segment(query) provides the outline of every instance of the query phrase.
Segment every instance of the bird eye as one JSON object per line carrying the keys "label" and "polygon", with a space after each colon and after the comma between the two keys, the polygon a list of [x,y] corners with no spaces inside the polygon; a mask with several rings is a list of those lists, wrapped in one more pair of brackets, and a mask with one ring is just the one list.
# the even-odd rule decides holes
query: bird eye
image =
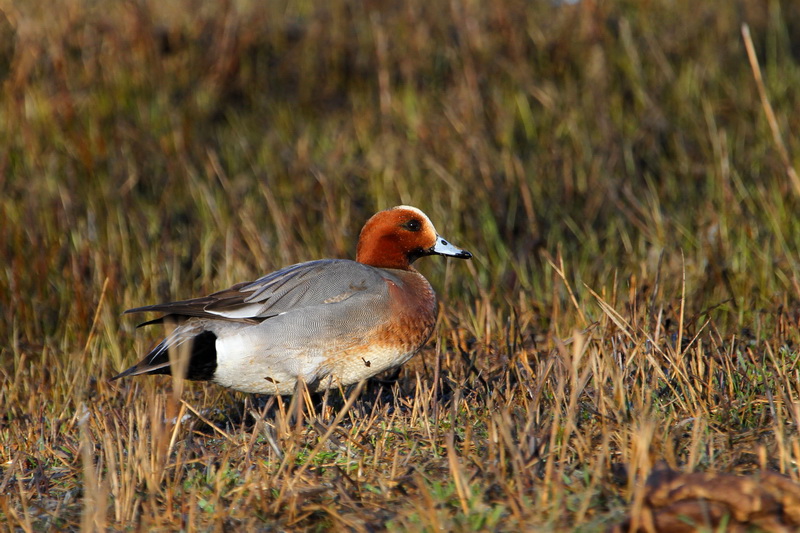
{"label": "bird eye", "polygon": [[400,225],[405,229],[412,232],[416,232],[420,231],[421,227],[421,222],[417,219],[412,219]]}

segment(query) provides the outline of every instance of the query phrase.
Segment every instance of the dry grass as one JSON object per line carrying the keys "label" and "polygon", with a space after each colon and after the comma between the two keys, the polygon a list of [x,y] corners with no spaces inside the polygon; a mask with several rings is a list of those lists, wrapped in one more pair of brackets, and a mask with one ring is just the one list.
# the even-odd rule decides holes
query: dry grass
{"label": "dry grass", "polygon": [[[798,369],[800,202],[795,184],[800,124],[800,10],[792,1],[644,2],[403,2],[387,8],[380,2],[137,2],[106,4],[79,0],[5,4],[0,22],[0,339],[0,526],[4,530],[505,530],[602,530],[641,508],[645,479],[659,460],[680,471],[747,473],[768,469],[800,480],[800,376]],[[439,331],[424,351],[390,380],[322,397],[259,398],[166,378],[140,378],[109,384],[106,379],[138,358],[154,339],[120,313],[128,307],[206,293],[294,262],[322,257],[352,257],[358,229],[372,211],[401,203],[419,205],[447,237],[477,255],[472,262],[419,261],[443,301]],[[760,95],[740,30],[747,21],[764,82]]]}

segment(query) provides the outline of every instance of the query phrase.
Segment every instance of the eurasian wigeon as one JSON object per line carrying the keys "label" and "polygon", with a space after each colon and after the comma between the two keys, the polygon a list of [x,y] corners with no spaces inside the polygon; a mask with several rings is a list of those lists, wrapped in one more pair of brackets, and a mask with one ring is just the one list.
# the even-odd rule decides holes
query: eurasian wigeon
{"label": "eurasian wigeon", "polygon": [[430,284],[411,264],[418,258],[429,255],[443,255],[469,259],[472,255],[440,237],[428,217],[416,207],[399,206],[374,214],[361,229],[355,261],[328,259],[300,263],[274,272],[252,282],[244,282],[205,297],[130,309],[126,313],[159,312],[165,315],[144,324],[170,322],[176,326],[142,361],[111,379],[142,374],[170,374],[170,350],[178,353],[183,349],[188,355],[185,377],[192,380],[209,380],[220,385],[249,393],[292,394],[300,378],[314,391],[353,384],[404,363],[420,350],[432,333],[438,310],[435,294]]}

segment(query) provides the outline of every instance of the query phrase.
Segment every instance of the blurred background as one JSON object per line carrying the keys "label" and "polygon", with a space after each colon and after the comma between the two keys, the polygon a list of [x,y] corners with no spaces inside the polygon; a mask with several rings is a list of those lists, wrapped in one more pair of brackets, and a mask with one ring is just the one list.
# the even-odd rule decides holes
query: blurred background
{"label": "blurred background", "polygon": [[[583,523],[589,532],[641,513],[645,482],[657,460],[685,472],[783,472],[798,478],[800,267],[800,2],[789,0],[588,0],[312,1],[0,0],[0,466],[0,523],[25,530],[226,529],[466,530],[570,530]],[[441,326],[421,355],[405,364],[397,380],[358,401],[330,438],[335,410],[328,405],[305,426],[281,408],[269,420],[247,408],[258,400],[214,386],[145,378],[108,383],[106,379],[135,362],[161,331],[133,331],[138,317],[120,316],[130,307],[206,294],[296,262],[328,257],[354,258],[359,229],[374,211],[408,203],[425,210],[443,237],[475,254],[471,262],[428,257],[416,263],[442,299]]]}
{"label": "blurred background", "polygon": [[[793,310],[798,297],[798,187],[788,171],[797,166],[800,119],[800,5],[790,1],[541,1],[361,2],[145,1],[106,3],[67,0],[4,4],[0,21],[0,76],[3,92],[0,125],[0,298],[0,334],[33,343],[52,337],[84,343],[105,282],[110,321],[126,307],[209,292],[295,262],[323,257],[353,257],[359,227],[375,211],[405,202],[426,210],[442,235],[476,254],[472,263],[419,262],[451,308],[479,315],[478,301],[494,310],[499,325],[513,308],[533,330],[568,332],[577,325],[568,293],[549,263],[563,260],[565,275],[583,306],[587,285],[597,291],[650,290],[671,309],[686,278],[687,305],[695,314],[713,307],[720,327],[750,328],[761,310]],[[781,140],[771,130],[745,48],[741,24],[748,23]]]}

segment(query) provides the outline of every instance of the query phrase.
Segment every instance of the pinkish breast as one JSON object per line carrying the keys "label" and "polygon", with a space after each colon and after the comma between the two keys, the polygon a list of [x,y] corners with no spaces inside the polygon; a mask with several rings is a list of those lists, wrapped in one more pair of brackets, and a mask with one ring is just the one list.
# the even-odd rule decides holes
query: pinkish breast
{"label": "pinkish breast", "polygon": [[396,276],[401,279],[399,284],[392,280],[386,279],[389,291],[392,318],[389,323],[382,327],[380,336],[382,341],[396,346],[404,351],[415,352],[423,346],[433,332],[438,312],[438,308],[435,294],[430,284],[422,275],[415,271],[404,271]]}

